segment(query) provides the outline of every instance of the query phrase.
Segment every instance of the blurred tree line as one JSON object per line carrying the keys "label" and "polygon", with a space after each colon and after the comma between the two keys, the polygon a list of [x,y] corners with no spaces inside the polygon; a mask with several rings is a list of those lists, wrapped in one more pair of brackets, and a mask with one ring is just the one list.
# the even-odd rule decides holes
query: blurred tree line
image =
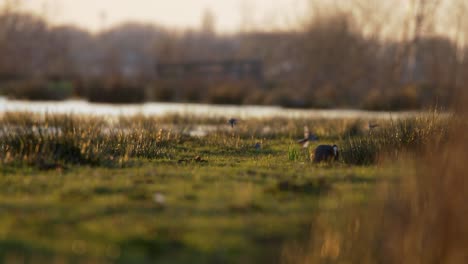
{"label": "blurred tree line", "polygon": [[[409,0],[402,12],[395,12],[396,1],[352,0],[340,5],[311,6],[310,17],[292,30],[246,31],[230,34],[217,34],[214,28],[215,19],[211,13],[205,14],[199,30],[174,31],[163,27],[134,23],[123,24],[95,34],[72,26],[52,26],[43,18],[19,11],[14,5],[4,5],[0,11],[0,93],[15,98],[38,100],[56,100],[79,97],[98,102],[132,103],[147,101],[167,101],[240,104],[271,104],[292,107],[348,107],[378,110],[417,109],[437,105],[441,107],[450,105],[462,84],[468,81],[468,46],[464,43],[468,36],[468,22],[465,18],[468,5],[464,0],[453,0],[443,4],[437,0]],[[257,59],[263,63],[263,80],[236,79],[210,80],[205,78],[163,79],[156,76],[155,65],[160,62],[215,61],[233,59]]]}

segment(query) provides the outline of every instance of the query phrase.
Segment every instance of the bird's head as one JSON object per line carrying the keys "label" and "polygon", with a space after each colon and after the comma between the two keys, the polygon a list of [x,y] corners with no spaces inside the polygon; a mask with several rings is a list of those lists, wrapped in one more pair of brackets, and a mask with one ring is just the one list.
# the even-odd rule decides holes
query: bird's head
{"label": "bird's head", "polygon": [[335,159],[338,159],[339,155],[339,150],[337,145],[333,145],[333,151]]}

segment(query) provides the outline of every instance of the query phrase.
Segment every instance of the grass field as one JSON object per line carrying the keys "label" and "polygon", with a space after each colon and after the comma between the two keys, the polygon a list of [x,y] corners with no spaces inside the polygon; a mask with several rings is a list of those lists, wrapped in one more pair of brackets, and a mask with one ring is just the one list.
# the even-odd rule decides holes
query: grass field
{"label": "grass field", "polygon": [[[413,157],[424,151],[428,143],[437,144],[447,136],[446,120],[434,115],[409,120],[377,121],[380,126],[374,130],[367,127],[369,120],[316,120],[258,119],[242,120],[234,129],[227,125],[226,120],[176,116],[159,118],[133,117],[108,120],[97,118],[59,115],[39,116],[24,114],[8,114],[0,117],[0,212],[0,261],[7,263],[27,262],[34,263],[263,263],[296,262],[294,258],[303,254],[301,245],[306,245],[315,234],[323,236],[323,222],[338,226],[347,216],[346,212],[354,208],[365,208],[375,196],[375,186],[383,182],[396,182],[401,166],[392,164],[401,156]],[[330,164],[313,164],[309,158],[316,144],[336,143],[341,149],[340,161]],[[304,124],[320,137],[305,150],[295,142],[302,137]],[[321,246],[322,255],[331,256],[339,253],[329,238],[330,245]],[[261,148],[253,147],[260,142]]]}

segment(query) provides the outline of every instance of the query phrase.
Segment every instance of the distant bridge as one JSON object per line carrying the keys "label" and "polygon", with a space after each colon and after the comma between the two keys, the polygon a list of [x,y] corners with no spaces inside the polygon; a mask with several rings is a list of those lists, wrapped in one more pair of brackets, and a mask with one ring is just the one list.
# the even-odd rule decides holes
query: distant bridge
{"label": "distant bridge", "polygon": [[179,79],[196,78],[208,80],[221,80],[225,79],[236,80],[252,80],[261,82],[263,79],[263,66],[261,61],[257,60],[224,60],[222,61],[196,61],[177,63],[158,63],[156,66],[156,71],[158,79]]}

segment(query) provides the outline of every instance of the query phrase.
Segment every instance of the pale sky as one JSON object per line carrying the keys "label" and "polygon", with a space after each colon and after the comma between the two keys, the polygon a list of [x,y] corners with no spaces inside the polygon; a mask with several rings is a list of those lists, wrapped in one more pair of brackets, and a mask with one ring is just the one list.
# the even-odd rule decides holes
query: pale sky
{"label": "pale sky", "polygon": [[21,0],[24,8],[46,16],[53,24],[74,24],[93,31],[98,31],[114,25],[128,21],[148,22],[176,28],[198,28],[201,23],[201,18],[206,10],[210,10],[216,16],[216,29],[221,32],[231,32],[239,29],[243,21],[247,21],[249,25],[266,28],[280,28],[294,25],[307,10],[308,0]]}

